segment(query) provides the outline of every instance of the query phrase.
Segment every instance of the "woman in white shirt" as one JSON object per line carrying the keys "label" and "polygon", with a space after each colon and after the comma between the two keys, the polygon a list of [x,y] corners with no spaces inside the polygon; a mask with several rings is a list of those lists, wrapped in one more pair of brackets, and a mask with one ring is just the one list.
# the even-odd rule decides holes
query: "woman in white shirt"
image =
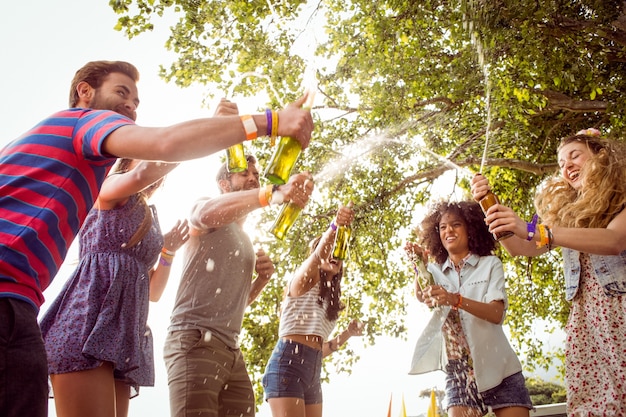
{"label": "woman in white shirt", "polygon": [[428,264],[428,270],[434,279],[434,284],[421,288],[417,271],[415,293],[419,301],[434,309],[433,316],[417,342],[410,374],[417,374],[438,370],[446,371],[446,393],[448,400],[448,416],[453,417],[481,417],[491,409],[499,417],[528,417],[532,405],[525,383],[520,362],[505,336],[502,326],[507,306],[504,275],[502,263],[493,253],[496,243],[485,224],[481,208],[477,203],[465,201],[456,203],[442,202],[436,205],[421,223],[420,245],[411,242],[404,248],[413,259],[420,257],[426,262],[429,256],[435,261]]}

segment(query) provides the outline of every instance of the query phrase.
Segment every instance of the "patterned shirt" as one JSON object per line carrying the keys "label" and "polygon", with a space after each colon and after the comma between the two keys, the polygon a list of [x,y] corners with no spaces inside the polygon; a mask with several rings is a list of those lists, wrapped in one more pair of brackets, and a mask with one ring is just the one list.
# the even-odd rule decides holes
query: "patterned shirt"
{"label": "patterned shirt", "polygon": [[94,203],[104,179],[116,158],[102,153],[102,144],[106,137],[118,128],[135,122],[113,111],[74,108],[56,113],[43,121],[0,151],[0,297],[10,297],[22,299],[29,302],[38,310],[44,300],[42,293],[52,281],[65,257],[68,249]]}

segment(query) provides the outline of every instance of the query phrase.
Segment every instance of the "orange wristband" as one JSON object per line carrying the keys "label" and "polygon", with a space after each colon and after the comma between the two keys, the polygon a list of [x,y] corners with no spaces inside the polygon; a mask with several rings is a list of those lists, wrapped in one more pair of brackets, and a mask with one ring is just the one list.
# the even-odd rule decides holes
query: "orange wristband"
{"label": "orange wristband", "polygon": [[244,128],[246,134],[246,138],[247,140],[251,140],[256,139],[258,134],[257,131],[258,130],[255,122],[251,115],[241,115],[240,118]]}
{"label": "orange wristband", "polygon": [[259,188],[259,192],[258,197],[261,207],[265,207],[269,205],[269,201],[271,200],[272,190],[272,185],[267,185],[267,186]]}

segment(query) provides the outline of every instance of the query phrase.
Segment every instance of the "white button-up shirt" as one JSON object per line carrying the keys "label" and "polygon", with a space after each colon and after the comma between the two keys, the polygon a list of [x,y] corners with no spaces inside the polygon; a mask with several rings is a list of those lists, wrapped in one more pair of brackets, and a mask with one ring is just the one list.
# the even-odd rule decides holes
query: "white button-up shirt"
{"label": "white button-up shirt", "polygon": [[[504,333],[502,325],[508,305],[506,293],[503,267],[499,258],[495,256],[479,256],[472,254],[462,267],[459,274],[449,258],[443,265],[429,263],[428,269],[437,284],[445,288],[448,292],[459,293],[465,298],[486,303],[497,300],[503,300],[505,309],[501,321],[498,325],[479,318],[461,309],[459,311],[463,331],[468,342],[479,392],[486,391],[499,385],[503,379],[522,370],[521,364]],[[437,370],[444,370],[447,363],[442,327],[450,311],[450,306],[443,306],[434,309],[431,319],[417,341],[409,374],[419,374]]]}

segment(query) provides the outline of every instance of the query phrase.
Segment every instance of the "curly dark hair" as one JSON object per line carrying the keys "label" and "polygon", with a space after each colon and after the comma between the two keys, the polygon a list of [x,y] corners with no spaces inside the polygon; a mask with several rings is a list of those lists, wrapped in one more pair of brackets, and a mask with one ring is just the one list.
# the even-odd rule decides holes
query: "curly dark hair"
{"label": "curly dark hair", "polygon": [[[346,306],[340,301],[341,293],[341,282],[343,274],[343,265],[338,273],[329,278],[327,272],[320,270],[320,286],[318,298],[318,304],[324,308],[326,312],[326,316],[328,320],[333,321],[337,320],[339,314]],[[321,240],[321,236],[318,236],[311,241],[309,245],[309,254],[313,253]]]}
{"label": "curly dark hair", "polygon": [[497,243],[484,222],[484,215],[479,204],[473,201],[449,202],[443,201],[434,205],[427,216],[422,220],[420,228],[420,244],[427,249],[434,258],[437,263],[442,264],[448,259],[448,253],[442,243],[439,232],[439,224],[442,218],[446,213],[455,215],[462,219],[467,228],[468,234],[469,251],[479,256],[485,256],[492,255]]}

